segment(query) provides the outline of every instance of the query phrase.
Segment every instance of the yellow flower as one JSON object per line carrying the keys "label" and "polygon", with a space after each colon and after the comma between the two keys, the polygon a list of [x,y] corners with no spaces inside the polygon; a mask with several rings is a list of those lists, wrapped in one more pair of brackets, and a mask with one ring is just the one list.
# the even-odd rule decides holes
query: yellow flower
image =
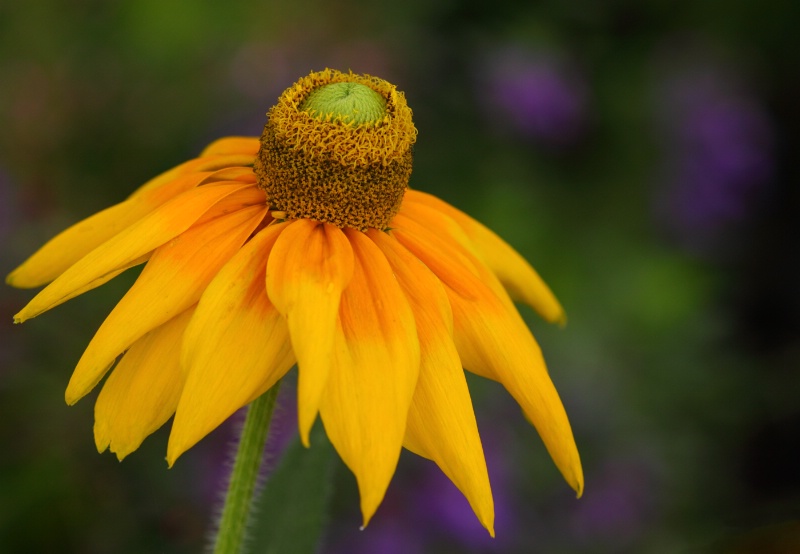
{"label": "yellow flower", "polygon": [[407,188],[415,130],[403,94],[381,79],[327,70],[303,78],[285,91],[271,111],[262,137],[218,139],[195,158],[151,180],[123,202],[81,221],[52,239],[6,279],[17,288],[47,285],[14,319],[20,323],[104,283],[130,267],[146,263],[139,277],[100,327],[78,363],[65,394],[70,405],[91,391],[119,359],[96,400],[94,435],[99,452],[109,448],[122,460],[174,414],[167,458],[170,464],[239,409],[269,390],[297,363],[299,432],[304,444],[318,413],[337,452],[357,477],[365,525],[381,503],[403,447],[436,462],[468,499],[480,522],[493,534],[493,502],[479,434],[463,369],[502,383],[534,425],[564,478],[581,495],[584,478],[570,426],[537,344],[511,300],[528,303],[548,322],[563,322],[563,309],[532,267],[506,243],[477,221],[433,196]]}

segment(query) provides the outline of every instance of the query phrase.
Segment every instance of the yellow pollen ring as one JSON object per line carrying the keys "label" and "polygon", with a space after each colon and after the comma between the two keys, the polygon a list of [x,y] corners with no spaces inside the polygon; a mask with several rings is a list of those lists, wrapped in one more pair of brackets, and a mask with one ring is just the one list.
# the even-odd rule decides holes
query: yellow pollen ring
{"label": "yellow pollen ring", "polygon": [[404,96],[394,85],[374,77],[326,69],[304,77],[283,93],[269,112],[254,170],[273,210],[285,212],[287,219],[307,218],[362,230],[385,227],[399,209],[412,169],[412,148],[417,132]]}

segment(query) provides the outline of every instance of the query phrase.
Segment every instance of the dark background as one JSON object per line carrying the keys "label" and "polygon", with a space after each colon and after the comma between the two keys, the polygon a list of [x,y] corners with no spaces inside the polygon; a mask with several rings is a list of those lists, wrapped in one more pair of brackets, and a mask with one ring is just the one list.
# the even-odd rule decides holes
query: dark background
{"label": "dark background", "polygon": [[[218,135],[260,133],[268,109],[283,89],[308,72],[329,67],[381,76],[405,91],[419,131],[411,186],[437,194],[488,224],[531,260],[565,305],[570,321],[565,329],[547,326],[522,309],[541,345],[572,422],[586,472],[586,493],[577,502],[510,398],[496,385],[470,380],[497,504],[497,540],[489,540],[456,491],[426,461],[404,455],[385,501],[367,530],[360,532],[355,482],[338,461],[332,513],[319,550],[324,553],[493,552],[513,553],[680,552],[800,552],[800,371],[800,193],[797,157],[800,126],[800,13],[794,0],[674,2],[605,1],[475,2],[409,0],[387,4],[354,0],[276,2],[42,1],[0,3],[0,272],[6,274],[56,231],[125,197],[146,179],[191,157]],[[232,424],[225,425],[167,470],[164,458],[169,424],[121,464],[95,451],[92,437],[93,395],[68,409],[62,396],[72,368],[102,319],[134,278],[127,275],[20,327],[10,322],[32,292],[0,288],[0,496],[0,549],[4,552],[201,552],[225,471]],[[292,385],[284,387],[278,423],[292,430]]]}

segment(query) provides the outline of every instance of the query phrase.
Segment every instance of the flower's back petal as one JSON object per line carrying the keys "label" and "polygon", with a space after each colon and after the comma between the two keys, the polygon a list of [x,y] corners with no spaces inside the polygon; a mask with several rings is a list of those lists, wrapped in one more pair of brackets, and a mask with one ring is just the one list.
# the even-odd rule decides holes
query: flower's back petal
{"label": "flower's back petal", "polygon": [[108,280],[107,276],[124,268],[175,237],[187,229],[215,204],[227,196],[241,189],[247,185],[215,185],[191,190],[175,198],[97,247],[68,269],[49,285],[35,296],[27,306],[15,316],[15,321],[22,322],[58,305],[88,290],[88,285],[95,282],[97,287]]}
{"label": "flower's back petal", "polygon": [[459,356],[452,339],[452,313],[446,293],[437,278],[417,259],[386,233],[371,230],[368,235],[383,250],[414,312],[421,351],[421,361],[419,378],[409,413],[404,445],[415,453],[433,460],[464,494],[481,522],[493,537],[494,510],[492,495],[482,447],[469,392]]}
{"label": "flower's back petal", "polygon": [[131,196],[131,198],[159,189],[177,178],[188,174],[200,172],[215,172],[219,170],[237,167],[252,168],[254,161],[254,156],[246,154],[227,154],[225,155],[216,155],[198,158],[190,160],[165,172],[142,185]]}
{"label": "flower's back petal", "polygon": [[208,284],[219,270],[244,243],[266,214],[266,207],[255,205],[194,227],[157,249],[135,283],[115,307],[98,330],[82,356],[73,374],[67,389],[66,398],[69,404],[74,403],[95,386],[111,362],[122,352],[147,332],[185,310],[197,302]]}
{"label": "flower's back petal", "polygon": [[174,345],[179,344],[187,324],[194,310],[190,309],[151,331],[133,344],[114,369],[104,384],[95,404],[95,419],[94,432],[97,449],[101,452],[108,448],[121,460],[139,447],[143,440],[163,425],[174,414],[180,395],[183,379],[180,369],[180,350]]}
{"label": "flower's back petal", "polygon": [[260,148],[260,141],[258,137],[240,137],[226,137],[216,140],[207,146],[202,152],[200,156],[203,157],[217,155],[241,154],[255,156]]}
{"label": "flower's back petal", "polygon": [[319,409],[319,404],[330,370],[336,322],[343,290],[349,285],[353,270],[353,251],[343,231],[333,225],[302,219],[291,222],[278,240],[268,262],[266,284],[269,297],[276,307],[287,320],[293,349],[297,358],[299,371],[298,386],[298,410],[299,430],[302,441],[307,447],[309,432]]}
{"label": "flower's back petal", "polygon": [[355,262],[352,280],[342,297],[332,367],[319,409],[326,431],[338,453],[356,476],[360,490],[362,514],[366,525],[382,500],[397,464],[402,445],[410,403],[418,379],[420,352],[413,315],[406,299],[381,251],[361,232],[347,228],[346,233],[353,247]]}
{"label": "flower's back petal", "polygon": [[548,322],[565,323],[565,314],[559,302],[538,274],[518,252],[488,228],[461,211],[432,195],[417,191],[409,191],[406,196],[406,203],[424,205],[447,215],[457,222],[465,232],[478,254],[497,276],[513,298],[529,305]]}
{"label": "flower's back petal", "polygon": [[119,203],[93,215],[75,224],[58,234],[44,245],[6,278],[7,283],[18,288],[30,288],[37,287],[51,281],[92,250],[147,214],[171,197],[194,187],[205,179],[210,173],[197,173],[180,177],[169,183],[157,194],[151,194]]}
{"label": "flower's back petal", "polygon": [[206,289],[184,336],[182,354],[186,379],[170,437],[167,458],[170,465],[182,454],[236,411],[270,389],[294,364],[287,328],[282,317],[268,299],[265,289],[265,270],[270,252],[284,225],[272,225],[259,232],[226,264]]}

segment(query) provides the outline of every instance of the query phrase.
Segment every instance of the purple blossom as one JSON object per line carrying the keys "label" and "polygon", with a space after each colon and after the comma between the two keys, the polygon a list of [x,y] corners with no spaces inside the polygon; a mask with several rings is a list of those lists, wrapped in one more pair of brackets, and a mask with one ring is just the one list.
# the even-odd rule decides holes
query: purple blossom
{"label": "purple blossom", "polygon": [[491,483],[495,514],[495,529],[497,538],[492,538],[479,522],[467,500],[459,490],[435,464],[426,462],[409,496],[409,517],[416,520],[416,526],[422,534],[430,538],[458,544],[467,552],[506,552],[510,542],[517,533],[518,527],[515,508],[513,503],[512,480],[505,454],[499,445],[484,438],[484,450]]}
{"label": "purple blossom", "polygon": [[695,244],[712,239],[729,224],[746,218],[772,176],[774,164],[772,123],[763,106],[734,79],[715,66],[687,68],[665,78],[660,105],[660,125],[664,138],[664,191],[658,198],[663,215],[670,220],[670,226]]}
{"label": "purple blossom", "polygon": [[564,146],[573,143],[580,138],[586,128],[587,110],[587,94],[586,85],[575,69],[550,53],[511,47],[497,51],[485,60],[481,73],[483,82],[481,93],[486,114],[493,123],[553,146]]}
{"label": "purple blossom", "polygon": [[652,492],[658,490],[654,470],[645,460],[616,460],[586,477],[592,483],[591,494],[586,494],[574,510],[571,523],[571,535],[581,542],[595,544],[602,543],[609,547],[623,548],[635,543],[655,516],[657,499]]}

